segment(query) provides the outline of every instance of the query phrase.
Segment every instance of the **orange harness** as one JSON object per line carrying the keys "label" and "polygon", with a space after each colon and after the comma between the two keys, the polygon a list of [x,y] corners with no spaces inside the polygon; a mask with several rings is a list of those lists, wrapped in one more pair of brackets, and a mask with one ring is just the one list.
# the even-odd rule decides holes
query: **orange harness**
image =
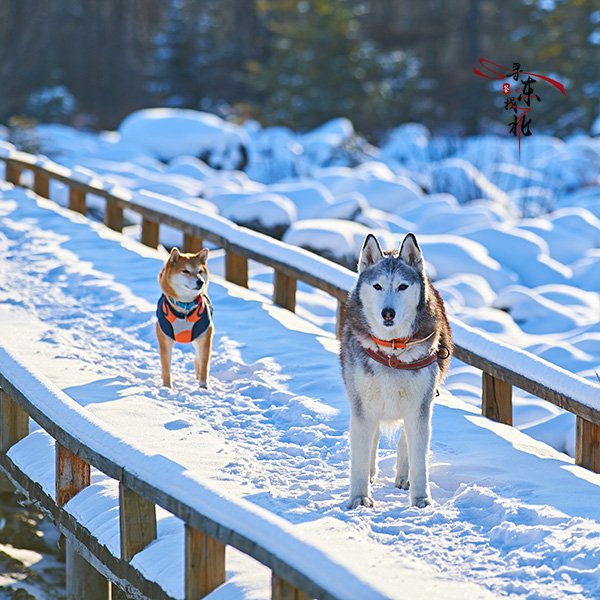
{"label": "orange harness", "polygon": [[211,323],[212,310],[212,306],[207,296],[200,295],[196,301],[192,303],[193,307],[187,314],[182,312],[176,311],[163,294],[158,302],[157,311],[157,317],[160,328],[164,334],[178,342],[183,343],[190,343],[207,330]]}

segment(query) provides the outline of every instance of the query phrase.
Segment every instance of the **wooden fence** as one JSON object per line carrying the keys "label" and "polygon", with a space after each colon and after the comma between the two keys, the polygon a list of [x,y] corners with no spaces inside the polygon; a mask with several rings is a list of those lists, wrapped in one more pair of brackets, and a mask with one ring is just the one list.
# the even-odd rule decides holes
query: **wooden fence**
{"label": "wooden fence", "polygon": [[[79,182],[71,171],[44,159],[20,153],[15,153],[1,159],[6,163],[6,180],[19,186],[22,171],[33,172],[33,190],[42,197],[50,197],[50,180],[61,182],[69,188],[69,208],[86,215],[86,196],[90,194],[105,199],[104,223],[112,229],[120,232],[124,224],[124,210],[132,211],[142,216],[141,242],[152,247],[158,247],[160,225],[165,224],[182,231],[182,251],[198,251],[205,239],[221,247],[226,251],[226,280],[248,288],[248,260],[255,260],[274,269],[273,302],[293,312],[298,280],[325,291],[338,300],[337,323],[338,336],[344,319],[344,302],[357,276],[348,270],[311,253],[238,226],[217,216],[204,214],[188,204],[149,193],[133,194],[126,190],[111,189],[98,180]],[[511,348],[469,328],[458,321],[452,320],[455,358],[482,370],[482,413],[490,419],[512,425],[512,386],[518,387],[577,415],[576,463],[600,473],[600,387],[518,349]],[[125,495],[124,507],[135,504],[138,500],[128,500]],[[81,457],[77,447],[72,452]]]}
{"label": "wooden fence", "polygon": [[[0,344],[0,468],[34,501],[51,516],[81,561],[76,576],[68,584],[69,597],[78,600],[109,600],[108,581],[112,581],[134,597],[156,600],[174,600],[170,595],[131,564],[132,559],[157,538],[157,504],[185,522],[185,600],[201,599],[225,582],[225,548],[229,545],[253,557],[272,570],[272,600],[306,600],[313,598],[332,600],[385,600],[385,596],[297,535],[289,523],[246,501],[227,498],[197,480],[196,476],[178,468],[169,468],[169,461],[161,457],[145,455],[113,435],[97,420],[43,376],[35,373],[5,347]],[[120,556],[116,556],[63,506],[78,493],[90,485],[92,466],[119,483]],[[18,443],[28,435],[30,417],[50,435],[55,445],[55,489],[50,492],[28,475],[28,468],[23,466]]]}

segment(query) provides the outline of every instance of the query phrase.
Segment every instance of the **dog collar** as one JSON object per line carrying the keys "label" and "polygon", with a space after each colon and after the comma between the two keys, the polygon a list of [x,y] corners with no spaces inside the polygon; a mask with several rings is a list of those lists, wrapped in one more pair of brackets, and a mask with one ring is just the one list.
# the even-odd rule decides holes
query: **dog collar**
{"label": "dog collar", "polygon": [[433,332],[426,337],[422,339],[414,340],[410,341],[411,339],[410,337],[404,338],[397,338],[390,340],[383,340],[379,339],[372,335],[371,336],[372,339],[378,346],[390,348],[393,350],[397,349],[406,349],[407,346],[417,344],[426,341],[433,336],[435,332]]}
{"label": "dog collar", "polygon": [[176,300],[169,296],[168,299],[172,305],[182,309],[185,313],[189,313],[194,310],[194,309],[201,301],[201,294],[196,299],[191,302],[187,303]]}
{"label": "dog collar", "polygon": [[381,352],[375,352],[365,347],[366,352],[374,359],[380,363],[396,369],[407,370],[417,370],[425,368],[431,365],[439,359],[446,360],[450,355],[450,350],[444,346],[441,346],[439,350],[433,353],[420,358],[414,361],[408,362],[401,361],[394,355],[388,355]]}

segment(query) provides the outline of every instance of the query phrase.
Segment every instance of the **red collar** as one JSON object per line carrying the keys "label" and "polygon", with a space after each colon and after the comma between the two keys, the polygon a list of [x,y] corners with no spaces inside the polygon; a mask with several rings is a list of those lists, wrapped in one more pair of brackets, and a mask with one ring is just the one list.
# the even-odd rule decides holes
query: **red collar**
{"label": "red collar", "polygon": [[405,338],[397,338],[390,340],[383,340],[379,339],[372,335],[371,336],[372,340],[379,346],[389,348],[393,350],[397,349],[406,349],[410,345],[418,344],[427,340],[433,336],[435,332],[433,332],[426,337],[422,339],[413,340],[409,337]]}

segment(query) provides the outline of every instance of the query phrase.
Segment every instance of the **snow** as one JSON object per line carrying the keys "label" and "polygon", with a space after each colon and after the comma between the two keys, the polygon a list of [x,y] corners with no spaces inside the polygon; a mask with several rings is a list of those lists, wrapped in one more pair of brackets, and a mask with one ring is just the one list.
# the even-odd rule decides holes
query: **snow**
{"label": "snow", "polygon": [[[345,510],[348,484],[348,411],[337,359],[338,343],[328,331],[271,304],[257,289],[266,290],[266,279],[251,280],[250,291],[228,284],[218,276],[224,262],[217,251],[209,259],[216,329],[210,391],[200,392],[193,383],[193,352],[183,345],[174,350],[174,391],[160,389],[158,353],[153,330],[154,303],[160,292],[155,278],[166,256],[24,192],[5,185],[0,194],[0,318],[3,324],[2,338],[11,344],[0,358],[12,376],[26,379],[25,388],[52,414],[119,461],[126,457],[131,469],[211,515],[233,524],[258,541],[276,545],[284,555],[303,564],[335,586],[349,582],[346,567],[360,581],[346,587],[358,597],[420,598],[567,597],[582,600],[599,595],[598,546],[600,515],[597,500],[600,477],[574,465],[571,458],[517,430],[486,420],[460,398],[467,385],[476,388],[474,369],[456,363],[436,405],[430,461],[434,506],[421,511],[409,506],[407,494],[392,487],[396,436],[383,435],[372,510]],[[159,514],[159,539],[136,557],[136,567],[157,579],[176,597],[183,597],[181,577],[182,524],[163,512]],[[118,547],[115,484],[95,472],[91,488],[68,503],[116,553]],[[598,387],[520,352],[518,364],[542,382],[596,405]],[[53,492],[51,441],[38,430],[9,451],[11,456]],[[214,597],[268,597],[268,577],[237,556],[228,565],[229,587],[215,593]],[[456,341],[514,367],[515,350],[452,320]],[[481,275],[464,279],[456,273],[446,283],[478,310],[496,294],[492,288],[478,285]],[[575,311],[594,307],[594,294],[578,299],[563,286],[540,289],[552,302],[565,297]],[[550,422],[551,411],[537,410],[540,433],[556,444],[562,441],[558,421]],[[299,312],[315,311],[319,296],[300,289]],[[598,335],[581,330],[572,340],[593,351]],[[41,374],[36,380],[25,374],[21,364],[34,365]],[[247,237],[265,248],[278,244],[249,233]],[[339,577],[325,566],[330,559],[340,564]],[[359,586],[366,581],[378,591],[365,595]],[[156,566],[157,556],[171,556],[160,571]],[[243,236],[229,223],[228,236]],[[303,542],[310,543],[311,551],[298,551]],[[354,277],[348,276],[343,282],[350,288]],[[305,265],[313,260],[299,252]],[[262,271],[251,264],[251,275]]]}
{"label": "snow", "polygon": [[242,148],[248,143],[246,132],[242,128],[224,121],[215,115],[190,110],[161,108],[159,109],[145,109],[131,114],[121,124],[119,128],[121,139],[124,143],[139,147],[143,152],[162,160],[168,161],[178,156],[189,155],[198,157],[207,156],[210,165],[231,170],[237,168],[243,163]]}
{"label": "snow", "polygon": [[[197,139],[177,148],[188,130],[214,122],[222,132],[230,126],[190,110],[184,115],[158,111],[155,119],[138,113],[139,132],[129,139],[120,132],[83,133],[61,126],[40,126],[38,132],[55,163],[21,154],[16,156],[61,172],[194,223],[216,228],[228,243],[249,245],[257,252],[310,271],[344,289],[352,287],[355,275],[304,251],[297,253],[259,234],[244,232],[223,217],[273,223],[277,212],[256,199],[269,197],[279,209],[286,241],[313,248],[352,267],[366,231],[375,231],[387,248],[396,248],[407,231],[414,231],[425,254],[427,269],[445,299],[457,338],[512,368],[517,364],[550,387],[563,383],[563,390],[593,404],[597,398],[597,372],[600,361],[600,227],[599,142],[581,135],[567,140],[536,134],[523,142],[520,162],[513,139],[482,135],[464,140],[433,136],[420,124],[405,124],[397,128],[379,150],[361,141],[348,120],[335,120],[312,132],[299,134],[285,128],[264,128],[253,122],[236,129],[244,137],[249,161],[245,172],[235,170],[231,160],[223,170],[214,168],[198,158]],[[63,234],[71,253],[60,252],[53,265],[37,267],[44,294],[68,283],[96,288],[102,297],[127,275],[106,267],[93,252],[77,259],[91,244],[83,235],[78,239],[70,225]],[[515,388],[514,419],[517,428],[573,456],[574,417]],[[296,331],[318,334],[319,348],[336,349],[328,337],[335,329],[336,300],[299,282],[297,311],[301,319],[292,326],[287,315],[261,303],[269,318]],[[138,325],[128,340],[139,335],[151,318],[148,306],[156,299],[147,291],[156,287],[155,276],[146,280],[140,263],[119,293],[126,296],[111,307],[117,312],[109,315],[101,305],[94,335],[98,335],[130,305],[136,308],[124,312]],[[468,408],[480,404],[480,373],[454,360],[446,388]],[[272,271],[250,262],[250,289],[266,298],[272,295]],[[102,357],[82,341],[91,329],[88,323],[84,333],[70,334],[67,327],[58,328],[55,341],[41,341],[42,348],[82,344],[92,356]],[[187,415],[165,417],[164,430],[172,438],[188,431]],[[68,383],[69,351],[52,357],[52,375]],[[52,183],[50,196],[64,207],[69,199],[64,184]],[[117,247],[155,261],[157,255],[129,247],[130,241],[115,237]],[[161,243],[181,244],[181,236],[170,228],[160,227]],[[305,400],[289,412],[289,424],[304,423]],[[223,255],[214,251],[210,260],[212,273],[223,273]],[[209,149],[216,156],[231,138],[223,132]],[[3,207],[26,201],[6,188]],[[320,398],[329,384],[305,394],[300,377],[300,397]],[[165,134],[152,130],[156,123],[171,120],[176,126]],[[167,156],[140,143],[146,138],[173,152]],[[103,211],[104,199],[88,194],[88,207]],[[552,368],[525,354],[515,354],[512,345],[552,362]],[[6,310],[21,311],[21,305],[11,299],[0,306],[0,318]],[[233,340],[220,350],[232,353],[250,342]],[[73,279],[68,265],[74,260],[85,279]],[[43,330],[55,317],[46,312],[36,325]],[[13,238],[27,235],[9,217]],[[2,155],[15,153],[13,145],[0,141]],[[196,411],[200,407],[186,400],[177,409]],[[219,374],[222,378],[239,376],[238,366]],[[110,243],[101,249],[109,256],[119,255]],[[139,236],[138,225],[125,229],[128,236]],[[529,594],[520,590],[494,586],[506,593]],[[0,270],[0,281],[7,291],[11,285]],[[88,366],[83,370],[92,382],[96,372]],[[126,210],[126,219],[138,224],[140,219]],[[23,252],[38,252],[38,247],[23,244]],[[96,385],[93,394],[101,399],[105,389]],[[269,461],[294,449],[277,450]],[[37,348],[39,341],[33,334],[27,340]],[[257,374],[244,372],[241,376],[251,381]],[[155,343],[151,332],[144,341],[151,346]],[[151,406],[161,413],[164,401]],[[31,171],[21,177],[31,185]],[[267,369],[266,386],[274,374]],[[136,390],[136,378],[127,379]],[[78,306],[80,298],[66,303]],[[574,381],[563,370],[576,374]],[[91,267],[101,263],[100,273]]]}

